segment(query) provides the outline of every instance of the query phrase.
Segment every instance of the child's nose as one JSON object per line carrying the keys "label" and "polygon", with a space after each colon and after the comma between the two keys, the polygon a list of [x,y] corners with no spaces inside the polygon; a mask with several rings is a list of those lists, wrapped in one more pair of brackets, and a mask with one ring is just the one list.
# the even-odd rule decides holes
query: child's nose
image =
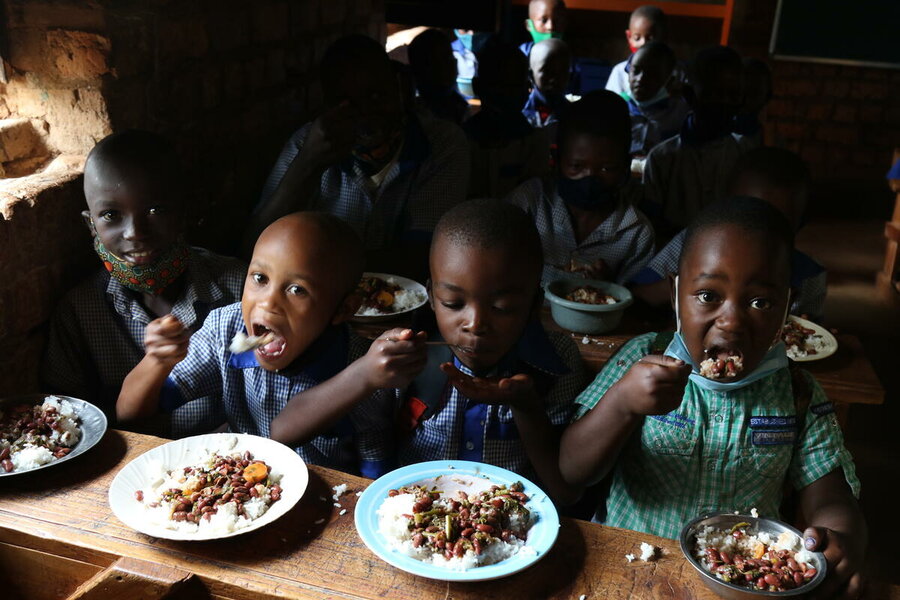
{"label": "child's nose", "polygon": [[139,216],[137,217],[126,220],[123,232],[124,239],[129,240],[138,240],[148,237],[148,230],[147,225],[144,219]]}
{"label": "child's nose", "polygon": [[483,310],[473,308],[467,312],[465,321],[462,327],[465,333],[476,335],[481,335],[486,332],[487,326],[486,316]]}
{"label": "child's nose", "polygon": [[716,320],[716,324],[719,329],[723,331],[734,332],[742,331],[745,326],[747,317],[746,312],[740,307],[738,303],[726,302],[723,306]]}

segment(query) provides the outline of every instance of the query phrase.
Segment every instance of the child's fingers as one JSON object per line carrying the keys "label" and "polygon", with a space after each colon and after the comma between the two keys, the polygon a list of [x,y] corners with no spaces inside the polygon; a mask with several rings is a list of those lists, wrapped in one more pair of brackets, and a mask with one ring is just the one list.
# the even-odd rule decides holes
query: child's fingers
{"label": "child's fingers", "polygon": [[675,381],[686,380],[691,372],[691,366],[683,361],[675,358],[663,355],[649,355],[638,360],[639,364],[649,365],[654,371],[654,375],[663,379],[669,379]]}

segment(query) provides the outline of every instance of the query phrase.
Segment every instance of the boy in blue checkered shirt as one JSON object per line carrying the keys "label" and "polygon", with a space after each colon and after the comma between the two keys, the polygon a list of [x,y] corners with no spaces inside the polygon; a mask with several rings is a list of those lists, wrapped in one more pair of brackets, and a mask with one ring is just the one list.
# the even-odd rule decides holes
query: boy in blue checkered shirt
{"label": "boy in blue checkered shirt", "polygon": [[464,459],[496,465],[528,477],[537,476],[553,499],[567,505],[573,498],[561,478],[558,464],[559,434],[573,412],[572,401],[583,385],[583,369],[579,351],[568,335],[544,332],[537,315],[541,305],[540,273],[542,264],[540,239],[529,217],[516,207],[494,200],[468,201],[448,211],[437,226],[430,256],[431,278],[428,292],[438,327],[433,338],[450,346],[430,346],[427,367],[406,392],[400,415],[410,430],[399,455],[404,464],[433,460]]}
{"label": "boy in blue checkered shirt", "polygon": [[857,597],[861,590],[861,574],[867,538],[866,527],[856,500],[860,486],[831,404],[810,374],[790,369],[780,333],[789,305],[790,254],[793,248],[793,230],[779,210],[757,198],[736,197],[713,204],[699,214],[688,231],[672,293],[678,327],[674,335],[648,334],[630,340],[577,399],[576,419],[563,435],[560,454],[561,473],[572,484],[592,484],[612,472],[605,523],[676,539],[685,524],[698,515],[721,511],[750,511],[754,507],[764,516],[777,518],[786,482],[795,487],[806,524],[802,543],[808,551],[823,551],[828,562],[828,578],[816,592],[817,597]]}
{"label": "boy in blue checkered shirt", "polygon": [[[354,292],[363,271],[363,245],[350,226],[336,217],[322,213],[296,213],[277,220],[262,233],[254,249],[241,302],[212,312],[200,330],[190,337],[177,319],[170,315],[147,325],[146,356],[125,379],[116,409],[121,420],[142,418],[202,396],[220,397],[231,430],[275,439],[291,446],[308,462],[374,477],[388,471],[392,459],[393,393],[386,389],[404,385],[424,366],[424,335],[416,337],[408,330],[392,330],[385,336],[397,341],[372,345],[366,353],[364,340],[350,336],[346,323],[359,307],[360,297]],[[263,344],[251,351],[233,353],[228,346],[236,334],[263,336]]]}

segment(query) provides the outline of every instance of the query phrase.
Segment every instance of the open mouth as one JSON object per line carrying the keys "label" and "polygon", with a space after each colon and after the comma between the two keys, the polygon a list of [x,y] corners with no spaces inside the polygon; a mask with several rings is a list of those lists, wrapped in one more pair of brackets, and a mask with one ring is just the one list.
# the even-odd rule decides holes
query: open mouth
{"label": "open mouth", "polygon": [[266,358],[276,358],[280,356],[284,353],[286,346],[286,340],[276,331],[262,324],[256,323],[252,325],[252,335],[266,342],[255,349],[257,353]]}
{"label": "open mouth", "polygon": [[159,251],[153,250],[143,250],[141,251],[132,251],[124,253],[124,257],[126,261],[132,264],[141,266],[153,263],[156,259]]}
{"label": "open mouth", "polygon": [[700,367],[700,375],[709,379],[727,379],[736,377],[742,373],[743,369],[743,356],[741,351],[737,349],[713,346],[705,350],[706,359],[701,362]]}

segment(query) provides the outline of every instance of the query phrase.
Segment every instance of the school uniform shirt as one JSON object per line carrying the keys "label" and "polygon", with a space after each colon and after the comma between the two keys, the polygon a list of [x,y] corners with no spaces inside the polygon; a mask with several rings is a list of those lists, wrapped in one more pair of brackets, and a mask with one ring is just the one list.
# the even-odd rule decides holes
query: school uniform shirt
{"label": "school uniform shirt", "polygon": [[[794,249],[791,259],[791,286],[797,292],[790,308],[791,314],[806,315],[815,320],[821,320],[823,316],[827,289],[827,274],[825,268],[803,252]],[[686,231],[682,230],[631,280],[635,284],[649,284],[662,280],[670,274],[677,274]]]}
{"label": "school uniform shirt", "polygon": [[[319,210],[333,214],[348,222],[364,240],[367,250],[381,250],[408,240],[429,240],[436,223],[446,211],[465,199],[470,167],[468,144],[460,128],[453,123],[422,113],[409,116],[400,151],[381,180],[376,182],[361,172],[351,158],[326,169],[322,176],[319,193],[298,210]],[[288,140],[265,185],[257,210],[269,201],[293,161],[301,151],[312,124],[308,122]]]}
{"label": "school uniform shirt", "polygon": [[728,134],[708,142],[696,144],[685,141],[685,137],[682,133],[660,143],[651,150],[644,165],[643,178],[646,195],[645,211],[654,223],[658,218],[670,228],[681,229],[687,226],[695,215],[705,206],[726,196],[728,183],[735,164],[744,151],[735,135]]}
{"label": "school uniform shirt", "polygon": [[605,87],[606,90],[613,92],[621,96],[627,100],[630,99],[630,87],[629,74],[627,68],[630,64],[632,54],[628,59],[616,64],[611,71]]}
{"label": "school uniform shirt", "polygon": [[640,185],[630,181],[620,191],[616,208],[599,226],[579,244],[576,240],[571,218],[565,203],[558,194],[553,180],[536,178],[523,183],[504,200],[521,208],[533,218],[541,237],[545,263],[541,280],[544,285],[562,277],[571,276],[565,269],[574,256],[580,261],[589,263],[602,258],[610,272],[612,280],[620,284],[628,281],[642,269],[653,255],[654,234],[650,223],[635,207],[635,198],[640,196]]}
{"label": "school uniform shirt", "polygon": [[[522,112],[530,125],[536,128],[543,128],[557,125],[559,118],[559,111],[564,108],[568,101],[564,99],[558,101],[557,105],[553,106],[551,104],[539,90],[535,86],[530,93]],[[551,139],[556,139],[554,134]],[[555,135],[555,127],[553,129]]]}
{"label": "school uniform shirt", "polygon": [[468,198],[502,198],[524,181],[548,173],[550,160],[550,142],[547,130],[533,128],[522,115],[517,113],[510,118],[500,118],[483,110],[462,125],[470,142],[471,169]]}
{"label": "school uniform shirt", "polygon": [[474,92],[472,88],[472,81],[477,74],[478,66],[477,54],[472,50],[464,46],[461,40],[455,39],[451,44],[451,49],[457,64],[457,74],[456,81],[459,92],[466,98],[470,98],[474,97]]}
{"label": "school uniform shirt", "polygon": [[689,111],[686,101],[681,96],[669,96],[649,106],[641,107],[632,98],[627,101],[631,119],[631,154],[645,156],[659,143],[679,133],[683,122]]}
{"label": "school uniform shirt", "polygon": [[[366,353],[369,342],[351,334],[346,326],[331,327],[288,369],[275,372],[260,368],[253,351],[234,354],[227,348],[235,334],[245,331],[240,302],[211,312],[203,326],[191,336],[188,355],[174,367],[164,386],[159,408],[167,410],[180,405],[189,406],[194,398],[209,396],[221,401],[230,431],[270,437],[270,424],[292,397],[336,375],[351,362]],[[304,460],[310,463],[375,478],[387,471],[390,464],[393,433],[392,412],[395,394],[392,390],[379,390],[369,398],[361,402],[330,431],[295,449]]]}
{"label": "school uniform shirt", "polygon": [[[724,392],[710,392],[689,381],[680,407],[667,414],[648,416],[624,446],[617,461],[607,502],[606,524],[676,539],[685,523],[702,514],[717,511],[739,511],[745,514],[755,507],[761,515],[777,516],[786,480],[798,491],[840,467],[855,497],[859,495],[860,485],[851,455],[845,447],[833,407],[814,378],[806,372],[802,374],[813,394],[805,414],[797,414],[789,370],[785,368],[740,389]],[[648,354],[655,334],[650,333],[631,339],[578,398],[576,420],[595,407],[609,388],[622,377],[633,364]]]}
{"label": "school uniform shirt", "polygon": [[[489,405],[467,398],[450,384],[444,386],[443,396],[438,410],[412,430],[401,443],[399,458],[402,465],[434,460],[468,460],[487,463],[504,468],[533,480],[536,475],[520,438],[511,407],[507,405]],[[558,332],[546,332],[537,321],[530,323],[517,346],[487,376],[508,377],[522,372],[525,367],[536,370],[545,377],[549,387],[542,395],[545,411],[552,424],[560,429],[568,423],[573,413],[573,400],[585,383],[583,362],[577,348],[569,335]],[[446,359],[467,375],[473,375],[471,370],[450,354]]]}
{"label": "school uniform shirt", "polygon": [[[115,405],[124,378],[145,355],[144,340],[146,326],[156,318],[143,307],[138,293],[123,286],[103,268],[63,296],[52,318],[48,344],[42,366],[42,378],[49,391],[83,399],[95,404],[104,411],[111,424],[115,423]],[[236,259],[220,256],[200,248],[191,248],[184,276],[184,289],[170,311],[191,331],[198,330],[212,310],[240,300],[246,273],[246,264]],[[161,432],[174,438],[208,432],[225,422],[224,413],[219,403],[210,399],[201,399],[172,413],[169,431]]]}

